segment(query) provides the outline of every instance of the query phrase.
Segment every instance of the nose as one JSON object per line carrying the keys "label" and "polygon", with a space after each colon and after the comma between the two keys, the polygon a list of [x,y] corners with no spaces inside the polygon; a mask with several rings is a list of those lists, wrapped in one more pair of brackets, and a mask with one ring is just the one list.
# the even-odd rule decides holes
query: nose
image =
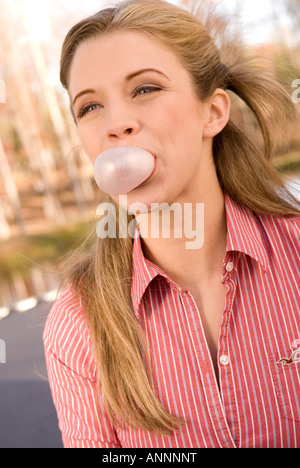
{"label": "nose", "polygon": [[127,127],[127,125],[122,125],[124,126],[119,126],[118,128],[110,129],[108,133],[108,137],[111,139],[121,139],[119,140],[126,138],[126,136],[131,135],[133,132],[133,128],[131,127]]}
{"label": "nose", "polygon": [[114,140],[114,141],[126,139],[127,137],[136,133],[139,128],[139,124],[136,118],[126,109],[120,107],[111,110],[107,116],[107,136],[110,140]]}

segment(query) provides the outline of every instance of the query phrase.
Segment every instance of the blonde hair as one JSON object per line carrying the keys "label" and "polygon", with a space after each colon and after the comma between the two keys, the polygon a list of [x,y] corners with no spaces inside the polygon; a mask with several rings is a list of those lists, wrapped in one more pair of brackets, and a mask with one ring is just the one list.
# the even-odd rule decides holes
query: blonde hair
{"label": "blonde hair", "polygon": [[[196,17],[184,10],[160,0],[135,0],[121,3],[116,8],[107,8],[75,25],[68,34],[63,45],[61,59],[61,83],[68,90],[71,66],[78,47],[83,41],[120,30],[137,31],[153,36],[175,53],[192,78],[197,95],[203,100],[211,96],[216,88],[230,90],[246,103],[258,121],[264,141],[263,150],[230,120],[224,130],[214,138],[213,151],[215,164],[220,186],[231,198],[259,214],[269,214],[277,216],[291,216],[300,213],[298,202],[287,189],[284,178],[274,167],[270,160],[283,132],[293,117],[293,108],[290,97],[285,89],[251,57],[233,43],[220,50],[214,42],[207,28]],[[164,434],[177,429],[183,420],[169,413],[160,403],[152,387],[148,368],[147,349],[143,334],[136,319],[131,297],[132,259],[132,237],[118,238],[96,239],[93,249],[72,267],[69,277],[75,292],[82,301],[93,341],[99,376],[99,385],[107,412],[115,424],[127,423],[135,427]],[[122,211],[123,223],[130,223],[133,217]],[[121,220],[116,219],[116,227]],[[120,210],[116,209],[117,218]]]}

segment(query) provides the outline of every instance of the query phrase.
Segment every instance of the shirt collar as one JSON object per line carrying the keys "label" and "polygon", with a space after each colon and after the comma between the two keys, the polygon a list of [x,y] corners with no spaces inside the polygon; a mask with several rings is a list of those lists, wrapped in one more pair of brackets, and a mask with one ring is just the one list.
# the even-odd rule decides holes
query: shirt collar
{"label": "shirt collar", "polygon": [[226,251],[238,251],[250,256],[262,265],[263,269],[266,271],[269,265],[266,241],[263,234],[264,230],[259,217],[251,210],[241,205],[236,202],[225,193],[225,202],[227,221],[228,234],[227,235],[227,246]]}
{"label": "shirt collar", "polygon": [[[229,195],[225,194],[225,203],[228,231],[226,252],[235,251],[245,253],[261,264],[265,272],[268,267],[268,258],[265,240],[262,233],[262,228],[259,220],[253,211],[235,202]],[[131,293],[133,304],[137,317],[139,317],[139,308],[141,300],[148,286],[158,275],[166,278],[171,285],[173,282],[162,270],[147,259],[143,254],[139,230],[136,224],[134,235],[133,248],[133,255],[132,280]]]}
{"label": "shirt collar", "polygon": [[148,286],[152,281],[156,277],[160,275],[168,278],[166,274],[157,266],[152,263],[144,256],[141,243],[141,239],[139,230],[136,224],[134,235],[133,248],[132,260],[133,258],[132,273],[132,278],[131,293],[133,304],[137,317],[139,317],[139,308],[141,300]]}

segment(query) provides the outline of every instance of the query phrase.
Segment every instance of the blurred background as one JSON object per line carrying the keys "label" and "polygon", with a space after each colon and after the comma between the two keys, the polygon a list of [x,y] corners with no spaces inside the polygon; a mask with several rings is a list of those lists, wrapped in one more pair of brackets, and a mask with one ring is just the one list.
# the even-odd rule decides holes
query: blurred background
{"label": "blurred background", "polygon": [[[75,126],[70,114],[67,95],[59,83],[59,63],[62,41],[72,24],[111,3],[106,1],[28,0],[0,0],[0,268],[0,339],[6,346],[6,354],[0,361],[0,447],[24,447],[61,446],[56,418],[47,384],[42,345],[43,324],[55,297],[60,278],[58,268],[61,257],[78,246],[91,227],[96,210],[98,193],[94,183],[92,167],[80,147]],[[300,200],[300,191],[297,185],[300,181],[300,0],[220,0],[206,0],[231,20],[234,27],[241,28],[243,39],[254,54],[262,54],[272,60],[270,64],[280,80],[290,88],[291,96],[299,115],[299,121],[286,144],[285,151],[274,158],[274,165],[283,172]],[[201,2],[188,0],[170,2],[189,8]]]}

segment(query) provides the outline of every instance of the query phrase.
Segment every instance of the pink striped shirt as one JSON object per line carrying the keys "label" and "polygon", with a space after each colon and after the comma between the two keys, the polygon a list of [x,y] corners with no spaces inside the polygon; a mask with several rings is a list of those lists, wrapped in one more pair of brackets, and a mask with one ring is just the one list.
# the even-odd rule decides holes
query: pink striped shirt
{"label": "pink striped shirt", "polygon": [[[92,346],[81,304],[75,301],[70,287],[61,295],[49,315],[44,333],[45,351],[50,383],[65,447],[132,448],[219,448],[300,447],[300,305],[299,284],[300,254],[300,217],[280,218],[265,215],[259,216],[234,202],[225,194],[228,231],[226,254],[224,258],[222,283],[228,286],[218,343],[219,387],[217,382],[211,357],[196,304],[189,291],[183,290],[155,265],[143,256],[139,234],[137,229],[133,249],[132,299],[137,318],[146,335],[151,351],[154,388],[163,405],[172,413],[184,417],[187,422],[176,432],[164,437],[127,426],[121,429],[112,425],[103,408],[101,400],[96,390],[97,373]],[[100,403],[100,417],[96,406]]]}

